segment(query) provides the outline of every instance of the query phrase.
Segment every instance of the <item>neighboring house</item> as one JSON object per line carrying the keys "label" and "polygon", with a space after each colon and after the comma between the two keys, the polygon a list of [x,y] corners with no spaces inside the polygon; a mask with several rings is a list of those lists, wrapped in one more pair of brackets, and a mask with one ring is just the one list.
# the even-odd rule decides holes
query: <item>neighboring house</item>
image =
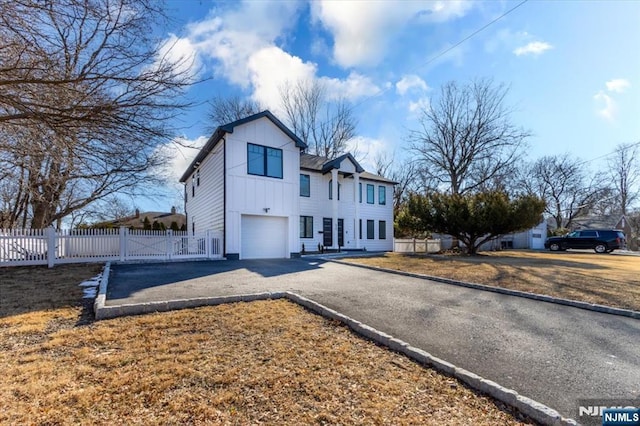
{"label": "neighboring house", "polygon": [[175,222],[179,230],[186,224],[186,215],[176,212],[176,208],[172,207],[170,212],[140,212],[137,208],[134,215],[117,219],[110,221],[105,221],[91,225],[92,228],[107,228],[124,227],[136,229],[143,229],[145,219],[147,219],[151,225],[155,222],[162,223],[166,229],[170,229],[172,223]]}
{"label": "neighboring house", "polygon": [[[545,241],[547,237],[547,222],[543,221],[534,227],[524,231],[502,235],[485,243],[480,246],[480,251],[490,251],[504,249],[532,249],[543,250]],[[451,236],[443,234],[433,234],[432,238],[441,239],[441,248],[446,251],[452,247],[453,239]]]}
{"label": "neighboring house", "polygon": [[319,244],[331,249],[393,250],[393,181],[365,172],[349,153],[333,160],[305,154],[306,144],[267,110],[240,120],[218,127],[180,179],[185,185],[185,209],[187,216],[187,226],[190,231],[217,230],[224,234],[224,254],[227,259],[276,258],[297,257],[303,251],[316,251]]}

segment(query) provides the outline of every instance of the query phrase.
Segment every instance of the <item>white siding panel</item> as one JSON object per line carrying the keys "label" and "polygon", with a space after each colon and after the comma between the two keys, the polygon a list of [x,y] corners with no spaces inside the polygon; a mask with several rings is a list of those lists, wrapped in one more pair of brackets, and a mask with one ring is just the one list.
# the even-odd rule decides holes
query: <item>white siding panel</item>
{"label": "white siding panel", "polygon": [[287,218],[283,217],[263,216],[242,215],[241,224],[241,259],[278,258],[284,258],[288,257],[288,245]]}
{"label": "white siding panel", "polygon": [[[352,176],[346,177],[340,175],[338,181],[341,185],[340,198],[338,205],[338,219],[344,219],[344,241],[346,249],[365,248],[370,251],[393,251],[393,210],[392,203],[393,185],[361,179],[360,180],[363,186],[363,203],[359,203],[358,189]],[[332,201],[328,197],[328,190],[331,173],[323,175],[319,172],[303,170],[300,174],[306,174],[310,176],[310,197],[299,197],[301,216],[313,216],[314,230],[313,238],[300,239],[300,245],[304,244],[307,251],[317,250],[317,246],[323,242],[323,234],[317,232],[322,230],[322,217],[332,218]],[[375,220],[375,239],[369,241],[366,237],[366,219]],[[375,204],[366,204],[366,184],[375,184]],[[386,205],[378,205],[378,188],[381,184],[386,187]],[[380,241],[378,229],[380,220],[386,221],[386,239]],[[363,222],[363,238],[359,240],[359,223],[355,215],[356,204],[359,204],[359,217]],[[349,160],[342,163],[350,165]]]}
{"label": "white siding panel", "polygon": [[[265,215],[286,218],[288,242],[287,254],[299,252],[299,235],[297,231],[299,220],[299,182],[300,150],[293,141],[267,118],[262,118],[236,127],[233,133],[227,135],[227,253],[240,253],[240,215]],[[281,149],[283,156],[283,178],[248,175],[247,170],[247,143],[249,143]]]}
{"label": "white siding panel", "polygon": [[188,221],[187,226],[190,232],[192,229],[192,225],[195,221],[195,232],[209,230],[223,231],[224,223],[224,149],[222,140],[203,161],[200,165],[198,169],[200,173],[200,185],[195,187],[195,197],[192,191],[192,179],[190,178],[186,183],[186,203],[185,207]]}

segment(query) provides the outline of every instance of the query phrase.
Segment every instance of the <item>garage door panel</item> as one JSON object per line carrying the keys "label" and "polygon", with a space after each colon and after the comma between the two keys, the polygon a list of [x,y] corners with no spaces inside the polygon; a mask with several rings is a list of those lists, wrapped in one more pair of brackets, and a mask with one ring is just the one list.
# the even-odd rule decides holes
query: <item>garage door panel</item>
{"label": "garage door panel", "polygon": [[246,259],[271,258],[283,258],[287,257],[287,218],[282,217],[243,215],[241,221],[241,258]]}

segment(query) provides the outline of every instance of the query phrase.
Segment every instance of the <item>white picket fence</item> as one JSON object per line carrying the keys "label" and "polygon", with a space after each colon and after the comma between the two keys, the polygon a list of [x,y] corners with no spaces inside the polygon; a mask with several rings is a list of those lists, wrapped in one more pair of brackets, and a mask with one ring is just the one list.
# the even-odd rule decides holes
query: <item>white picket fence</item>
{"label": "white picket fence", "polygon": [[437,253],[442,250],[441,239],[426,239],[422,240],[413,238],[414,239],[394,239],[394,252],[405,253]]}
{"label": "white picket fence", "polygon": [[208,231],[192,233],[185,231],[166,231],[132,230],[123,227],[115,229],[83,229],[57,230],[53,228],[41,229],[16,229],[0,230],[0,267],[24,265],[47,265],[52,268],[55,264],[101,261],[162,260],[197,259],[222,259],[222,232]]}

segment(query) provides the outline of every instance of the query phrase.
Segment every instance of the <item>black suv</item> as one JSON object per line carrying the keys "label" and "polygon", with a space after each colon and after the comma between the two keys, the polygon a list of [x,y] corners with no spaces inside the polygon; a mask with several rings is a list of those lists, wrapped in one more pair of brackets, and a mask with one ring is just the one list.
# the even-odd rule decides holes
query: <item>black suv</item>
{"label": "black suv", "polygon": [[626,240],[624,233],[619,230],[614,230],[586,229],[584,230],[574,231],[564,236],[558,237],[551,237],[546,240],[545,247],[553,251],[572,249],[593,249],[597,253],[609,253],[616,249],[625,248]]}

